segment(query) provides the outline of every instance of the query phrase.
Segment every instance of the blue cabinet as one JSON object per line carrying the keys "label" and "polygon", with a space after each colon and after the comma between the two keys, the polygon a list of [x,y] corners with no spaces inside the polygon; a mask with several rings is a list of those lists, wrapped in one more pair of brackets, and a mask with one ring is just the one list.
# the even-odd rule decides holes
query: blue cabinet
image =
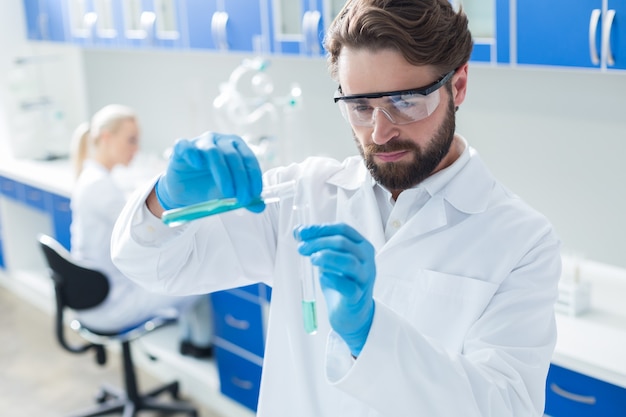
{"label": "blue cabinet", "polygon": [[[43,190],[37,187],[14,180],[10,178],[0,176],[0,193],[3,197],[8,198],[43,213],[49,216],[53,229],[53,235],[66,249],[70,250],[70,230],[71,218],[70,201],[68,197],[63,196]],[[0,252],[0,257],[4,258]]]}
{"label": "blue cabinet", "polygon": [[68,27],[68,38],[71,42],[82,46],[93,47],[118,47],[123,45],[123,36],[124,30],[123,21],[122,4],[114,0],[67,0],[66,26]]}
{"label": "blue cabinet", "polygon": [[123,30],[123,35],[121,41],[121,46],[146,48],[150,47],[167,48],[184,48],[188,46],[187,25],[187,15],[185,7],[185,0],[113,0],[116,4],[114,10],[117,14],[121,11],[121,18]]}
{"label": "blue cabinet", "polygon": [[217,343],[215,344],[215,357],[218,365],[220,384],[220,389],[223,394],[235,400],[250,409],[256,412],[258,400],[262,370],[262,365],[257,361],[239,355]]}
{"label": "blue cabinet", "polygon": [[23,0],[27,26],[27,37],[32,40],[46,40],[75,43],[82,46],[183,48],[188,46],[187,19],[185,0]]}
{"label": "blue cabinet", "polygon": [[545,413],[552,417],[623,417],[626,412],[626,388],[619,387],[556,365],[552,364],[549,370],[546,387],[546,404]]}
{"label": "blue cabinet", "polygon": [[510,63],[510,0],[498,0],[487,2],[483,0],[462,0],[463,7],[468,16],[470,29],[472,31],[474,46],[470,60],[474,62],[497,63]]}
{"label": "blue cabinet", "polygon": [[186,23],[189,35],[189,46],[193,48],[212,49],[224,51],[253,52],[259,53],[264,52],[269,52],[269,38],[265,27],[267,26],[266,11],[261,9],[261,0],[240,0],[236,2],[220,0],[186,0],[186,7],[187,18]]}
{"label": "blue cabinet", "polygon": [[268,287],[262,284],[257,284],[249,286],[210,294],[214,311],[214,336],[215,354],[220,381],[221,392],[238,402],[255,411],[257,406],[265,345],[265,329],[264,310],[269,302]]}
{"label": "blue cabinet", "polygon": [[546,65],[595,68],[626,68],[626,22],[620,20],[626,19],[626,3],[619,0],[582,0],[575,2],[560,0],[547,2],[542,0],[527,0],[517,3],[517,62],[521,64]]}
{"label": "blue cabinet", "polygon": [[317,0],[273,0],[270,5],[269,16],[270,36],[272,44],[272,52],[280,54],[294,54],[314,56],[321,56],[325,53],[322,43],[327,24],[326,22],[330,17],[326,11],[331,7],[329,1]]}
{"label": "blue cabinet", "polygon": [[42,41],[48,41],[63,42],[67,40],[66,34],[65,17],[63,2],[66,0],[23,0],[26,21],[27,35],[28,39]]}
{"label": "blue cabinet", "polygon": [[3,235],[2,224],[2,220],[0,217],[0,269],[5,269],[4,253],[3,246]]}
{"label": "blue cabinet", "polygon": [[72,217],[70,207],[70,199],[66,197],[54,193],[50,193],[51,206],[50,211],[52,218],[55,239],[60,243],[69,251],[71,247],[71,241],[70,228]]}

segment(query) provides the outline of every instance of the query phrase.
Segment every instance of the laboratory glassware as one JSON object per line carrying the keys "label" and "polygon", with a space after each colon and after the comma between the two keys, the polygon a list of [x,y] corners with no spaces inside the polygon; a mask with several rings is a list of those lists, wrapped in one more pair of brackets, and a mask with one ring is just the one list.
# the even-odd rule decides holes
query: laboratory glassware
{"label": "laboratory glassware", "polygon": [[[317,277],[317,269],[310,261],[309,257],[305,256],[300,256],[300,267],[302,298],[302,309],[304,329],[307,333],[312,335],[316,333],[318,328],[317,319],[315,284]],[[295,221],[300,225],[310,225],[310,212],[309,205],[305,203],[298,203],[296,202],[293,207],[293,212],[295,216]]]}
{"label": "laboratory glassware", "polygon": [[250,207],[262,203],[268,204],[278,202],[282,198],[293,196],[295,189],[295,182],[294,180],[264,187],[260,197],[252,200],[249,204],[243,205],[235,198],[221,198],[165,211],[162,215],[162,221],[170,227],[181,225],[191,221],[205,217],[230,211],[241,208]]}

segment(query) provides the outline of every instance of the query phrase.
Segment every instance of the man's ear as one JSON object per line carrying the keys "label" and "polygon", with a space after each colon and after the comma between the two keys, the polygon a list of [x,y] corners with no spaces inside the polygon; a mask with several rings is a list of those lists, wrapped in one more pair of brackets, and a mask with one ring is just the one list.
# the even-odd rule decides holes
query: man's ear
{"label": "man's ear", "polygon": [[468,71],[469,64],[465,62],[465,64],[458,68],[454,75],[453,75],[451,84],[455,107],[459,107],[463,102],[465,98],[467,89]]}

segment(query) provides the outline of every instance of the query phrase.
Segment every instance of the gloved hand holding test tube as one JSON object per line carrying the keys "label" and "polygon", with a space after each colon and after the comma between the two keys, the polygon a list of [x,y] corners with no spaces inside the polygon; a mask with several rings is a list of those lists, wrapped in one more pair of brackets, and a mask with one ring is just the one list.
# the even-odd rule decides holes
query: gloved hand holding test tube
{"label": "gloved hand holding test tube", "polygon": [[[302,296],[302,311],[305,331],[309,334],[314,335],[317,331],[318,326],[317,319],[315,285],[317,278],[317,269],[310,261],[309,256],[300,255],[300,265]],[[308,225],[311,223],[310,218],[310,213],[309,204],[298,202],[297,197],[293,207],[295,220],[298,225]]]}
{"label": "gloved hand holding test tube", "polygon": [[[239,203],[236,198],[220,198],[188,206],[165,211],[162,216],[162,221],[166,224],[172,227],[180,225],[197,219],[241,208],[248,207]],[[260,198],[254,200],[249,204],[250,206],[258,204],[262,202],[268,204],[277,202],[284,198],[293,196],[295,192],[295,182],[294,180],[264,187],[262,192]]]}

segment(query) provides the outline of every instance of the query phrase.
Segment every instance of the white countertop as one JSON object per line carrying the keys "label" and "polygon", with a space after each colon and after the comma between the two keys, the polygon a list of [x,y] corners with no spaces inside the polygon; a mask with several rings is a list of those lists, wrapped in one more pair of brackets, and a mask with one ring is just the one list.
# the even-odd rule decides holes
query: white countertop
{"label": "white countertop", "polygon": [[68,197],[71,195],[71,191],[74,184],[74,176],[70,161],[66,159],[62,159],[51,161],[39,161],[24,159],[4,159],[0,165],[0,174],[26,184]]}
{"label": "white countertop", "polygon": [[[0,164],[0,174],[26,184],[68,197],[71,195],[75,180],[73,169],[70,159],[61,159],[50,161],[42,161],[23,159],[3,159]],[[119,179],[118,183],[127,192],[131,192],[138,186],[149,180],[166,168],[166,161],[153,154],[137,154],[129,167],[117,166],[112,174]]]}
{"label": "white countertop", "polygon": [[626,388],[626,270],[590,261],[581,261],[581,280],[591,283],[591,308],[587,312],[575,317],[557,313],[557,328],[558,334],[553,363],[613,384]]}

